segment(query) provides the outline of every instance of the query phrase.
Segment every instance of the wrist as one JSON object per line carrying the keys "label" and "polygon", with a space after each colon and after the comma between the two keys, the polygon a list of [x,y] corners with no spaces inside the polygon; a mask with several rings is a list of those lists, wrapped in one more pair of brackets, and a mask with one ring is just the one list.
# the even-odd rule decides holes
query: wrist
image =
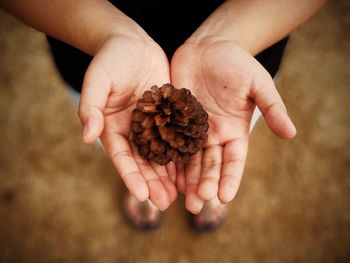
{"label": "wrist", "polygon": [[120,18],[115,21],[106,21],[104,24],[97,28],[96,32],[91,34],[91,46],[89,47],[90,51],[89,50],[90,55],[94,56],[101,48],[104,45],[108,42],[119,39],[131,39],[131,40],[144,42],[153,41],[149,35],[135,22],[131,19],[125,16],[121,20]]}
{"label": "wrist", "polygon": [[221,46],[225,45],[226,46],[238,46],[241,48],[245,49],[239,42],[232,39],[227,38],[223,36],[215,35],[210,35],[212,36],[207,36],[200,38],[189,38],[184,44],[184,46],[191,46],[194,51],[197,51],[202,52],[212,47],[220,45]]}
{"label": "wrist", "polygon": [[200,27],[192,34],[190,38],[185,41],[185,44],[196,45],[199,47],[202,46],[206,46],[221,42],[230,43],[234,45],[238,45],[249,53],[254,56],[261,51],[259,44],[259,40],[253,43],[245,38],[245,34],[242,33],[237,25],[234,26],[228,25],[227,21],[221,20],[216,21],[210,21],[207,23],[205,23]]}
{"label": "wrist", "polygon": [[134,41],[135,42],[144,42],[146,43],[151,41],[152,40],[148,35],[138,34],[137,32],[127,31],[119,32],[121,31],[111,31],[113,32],[108,32],[105,34],[97,36],[95,36],[93,41],[91,42],[93,43],[90,50],[91,50],[90,55],[95,56],[103,46],[107,43],[118,41],[125,39]]}
{"label": "wrist", "polygon": [[227,0],[217,9],[211,15],[192,35],[188,40],[189,43],[204,43],[212,41],[220,42],[221,41],[229,42],[237,44],[253,56],[257,54],[267,47],[267,44],[272,44],[273,39],[270,39],[271,32],[266,30],[263,26],[258,26],[263,23],[258,19],[253,7],[249,5],[248,1],[233,1]]}

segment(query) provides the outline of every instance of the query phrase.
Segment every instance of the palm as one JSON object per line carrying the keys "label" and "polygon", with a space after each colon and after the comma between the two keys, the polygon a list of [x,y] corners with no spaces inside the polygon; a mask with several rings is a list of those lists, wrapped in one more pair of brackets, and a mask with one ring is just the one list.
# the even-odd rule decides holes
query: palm
{"label": "palm", "polygon": [[[247,137],[251,118],[255,105],[249,96],[250,86],[252,82],[254,68],[248,65],[242,65],[248,63],[246,60],[240,60],[235,58],[235,54],[232,54],[232,60],[241,62],[233,65],[228,70],[222,61],[218,52],[216,52],[214,57],[209,54],[200,61],[199,66],[193,65],[201,69],[189,85],[192,91],[199,99],[208,113],[210,126],[208,142],[207,146],[215,144],[224,145],[231,140]],[[219,49],[223,56],[228,51]],[[230,76],[229,70],[238,74]],[[245,68],[244,72],[241,68]],[[202,81],[197,81],[199,79]]]}
{"label": "palm", "polygon": [[[176,189],[171,181],[169,169],[148,162],[139,156],[129,141],[131,117],[131,112],[135,107],[137,100],[146,89],[153,85],[169,82],[169,68],[167,59],[159,47],[154,43],[123,39],[116,39],[104,45],[92,62],[85,76],[82,99],[89,100],[102,102],[97,106],[102,112],[101,117],[102,126],[99,133],[103,132],[100,138],[119,173],[122,177],[128,189],[140,200],[150,198],[156,206],[164,210],[176,197]],[[96,85],[99,90],[95,91]]]}
{"label": "palm", "polygon": [[[186,204],[188,209],[193,212],[198,212],[203,204],[203,200],[209,200],[217,196],[221,201],[226,203],[232,200],[238,188],[243,170],[247,152],[249,129],[251,119],[255,106],[254,98],[263,111],[265,106],[259,100],[265,100],[266,92],[259,88],[272,83],[268,74],[256,60],[237,45],[224,42],[219,42],[202,47],[186,44],[177,51],[171,65],[172,78],[175,85],[191,89],[207,111],[209,116],[209,122],[208,141],[204,148],[203,153],[199,153],[192,158],[186,166],[186,177],[185,184],[178,184],[178,188],[187,193]],[[282,127],[274,127],[278,130]],[[197,168],[201,163],[201,169]],[[275,125],[273,121],[269,123]]]}

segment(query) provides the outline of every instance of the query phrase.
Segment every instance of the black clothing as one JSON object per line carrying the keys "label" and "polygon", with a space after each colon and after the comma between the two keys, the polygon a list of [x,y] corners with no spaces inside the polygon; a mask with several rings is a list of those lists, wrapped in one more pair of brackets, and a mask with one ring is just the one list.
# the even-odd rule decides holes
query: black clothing
{"label": "black clothing", "polygon": [[[170,60],[175,51],[201,24],[210,14],[224,2],[224,0],[175,0],[171,1],[157,0],[111,0],[110,2],[140,25],[163,49]],[[49,37],[48,38],[54,60],[61,75],[66,82],[72,87],[80,92],[85,72],[92,58],[88,55],[71,46],[53,38]],[[284,48],[287,42],[287,38],[282,40],[256,56],[259,62],[265,67],[272,77],[276,74],[283,54]]]}

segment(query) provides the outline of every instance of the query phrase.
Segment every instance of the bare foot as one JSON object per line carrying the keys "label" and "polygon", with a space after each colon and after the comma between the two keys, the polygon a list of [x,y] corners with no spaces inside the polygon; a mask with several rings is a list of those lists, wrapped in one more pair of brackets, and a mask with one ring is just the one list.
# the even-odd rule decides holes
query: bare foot
{"label": "bare foot", "polygon": [[137,229],[143,231],[152,230],[157,228],[161,225],[163,214],[149,199],[144,202],[140,202],[132,195],[128,192],[126,195],[123,208],[130,224]]}
{"label": "bare foot", "polygon": [[222,203],[216,198],[213,199],[205,203],[203,208],[199,214],[193,215],[191,217],[191,222],[195,230],[196,230],[203,233],[215,231],[217,229],[224,223],[227,216],[227,205]]}

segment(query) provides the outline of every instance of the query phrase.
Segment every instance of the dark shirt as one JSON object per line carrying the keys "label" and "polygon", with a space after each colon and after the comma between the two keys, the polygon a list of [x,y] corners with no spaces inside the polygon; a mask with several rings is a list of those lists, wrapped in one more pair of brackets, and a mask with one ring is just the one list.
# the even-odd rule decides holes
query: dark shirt
{"label": "dark shirt", "polygon": [[[170,1],[162,0],[112,0],[110,2],[127,15],[137,22],[163,49],[170,60],[175,51],[201,24],[210,14],[224,2],[224,0],[174,0]],[[80,91],[85,71],[92,58],[86,54],[62,42],[50,37],[48,37],[54,60],[61,75],[68,84],[78,91]],[[284,39],[258,55],[257,58],[269,72],[273,76],[277,72],[287,39]]]}

